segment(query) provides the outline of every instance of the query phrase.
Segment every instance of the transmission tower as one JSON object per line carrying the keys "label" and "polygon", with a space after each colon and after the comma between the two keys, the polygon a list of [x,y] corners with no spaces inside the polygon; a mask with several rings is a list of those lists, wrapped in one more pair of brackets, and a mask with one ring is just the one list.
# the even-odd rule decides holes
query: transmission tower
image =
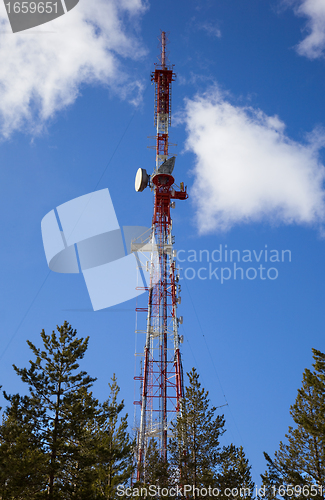
{"label": "transmission tower", "polygon": [[173,248],[174,242],[170,209],[175,207],[175,200],[184,200],[189,197],[182,182],[178,187],[172,174],[175,163],[175,156],[169,157],[169,137],[168,132],[171,121],[171,86],[176,76],[167,60],[166,49],[167,38],[165,32],[161,32],[160,43],[160,60],[151,76],[151,80],[155,85],[155,105],[154,118],[156,129],[156,165],[153,173],[150,177],[145,169],[139,168],[136,176],[135,185],[136,191],[143,191],[148,185],[154,193],[154,207],[150,240],[155,242],[156,259],[152,254],[149,262],[150,278],[150,286],[148,286],[148,308],[138,308],[147,313],[144,352],[141,373],[134,378],[140,382],[140,401],[135,402],[140,406],[140,417],[137,434],[137,481],[143,480],[145,475],[145,458],[148,442],[152,437],[156,440],[163,460],[167,461],[167,442],[170,424],[180,409],[184,391],[180,344],[182,340],[178,333],[179,324],[184,320],[177,316],[177,307],[181,301],[180,297],[179,272],[176,266],[176,252]]}

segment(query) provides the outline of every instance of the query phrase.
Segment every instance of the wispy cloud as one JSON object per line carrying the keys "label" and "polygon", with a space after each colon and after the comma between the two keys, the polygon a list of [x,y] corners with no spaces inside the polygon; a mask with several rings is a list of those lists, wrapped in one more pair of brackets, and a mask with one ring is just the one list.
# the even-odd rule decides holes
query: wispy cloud
{"label": "wispy cloud", "polygon": [[261,221],[289,224],[321,224],[325,216],[325,193],[323,187],[325,176],[325,169],[319,158],[319,149],[325,145],[325,131],[317,129],[308,135],[307,142],[303,144],[292,140],[286,136],[284,123],[276,116],[268,116],[260,110],[249,107],[240,107],[231,103],[216,87],[208,92],[186,101],[185,112],[185,119],[187,134],[186,148],[195,154],[194,180],[192,194],[197,209],[197,225],[200,232],[225,231],[238,224]]}
{"label": "wispy cloud", "polygon": [[87,1],[81,0],[79,4],[67,14],[46,25],[12,35],[3,2],[0,3],[0,130],[2,137],[8,137],[14,130],[28,130],[34,133],[42,129],[47,120],[57,112],[74,102],[78,95],[82,84],[102,84],[119,93],[122,98],[134,97],[141,89],[141,82],[133,82],[124,71],[121,62],[122,58],[137,58],[145,53],[136,37],[129,34],[126,28],[127,18],[132,19],[134,24],[145,9],[145,0],[95,0]]}
{"label": "wispy cloud", "polygon": [[307,23],[305,29],[309,34],[297,45],[297,52],[301,55],[305,56],[311,59],[322,57],[324,57],[325,45],[325,4],[324,0],[284,0],[284,3],[293,7],[294,11],[297,16],[302,16],[307,18]]}
{"label": "wispy cloud", "polygon": [[198,29],[205,31],[209,36],[214,37],[220,38],[222,35],[221,30],[218,28],[216,24],[205,22],[207,23],[202,23],[198,25]]}

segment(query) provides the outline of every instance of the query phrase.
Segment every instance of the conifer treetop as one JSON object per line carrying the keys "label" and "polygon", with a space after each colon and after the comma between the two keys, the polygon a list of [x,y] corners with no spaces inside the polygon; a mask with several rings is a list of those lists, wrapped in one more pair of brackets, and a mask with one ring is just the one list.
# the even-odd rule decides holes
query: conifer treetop
{"label": "conifer treetop", "polygon": [[82,386],[87,391],[96,379],[91,377],[84,371],[80,371],[75,374],[79,367],[78,361],[83,358],[88,347],[89,337],[84,338],[77,338],[77,330],[76,332],[66,320],[62,326],[57,326],[57,332],[53,331],[51,335],[47,335],[43,329],[41,335],[44,347],[43,350],[35,346],[31,341],[27,340],[28,345],[36,358],[36,361],[30,360],[30,367],[21,369],[13,365],[15,371],[21,378],[23,382],[29,384],[30,393],[34,396],[45,397],[44,389],[45,383],[47,387],[47,394],[56,392],[59,384],[61,395],[75,391]]}

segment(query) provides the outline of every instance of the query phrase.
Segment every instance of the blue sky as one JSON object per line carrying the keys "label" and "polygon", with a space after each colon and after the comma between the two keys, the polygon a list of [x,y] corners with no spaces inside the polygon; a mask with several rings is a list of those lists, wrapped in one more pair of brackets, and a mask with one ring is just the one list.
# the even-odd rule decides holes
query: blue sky
{"label": "blue sky", "polygon": [[[98,378],[93,391],[101,399],[106,398],[109,378],[116,373],[132,426],[134,393],[135,299],[106,310],[93,312],[82,275],[56,274],[48,270],[42,243],[40,223],[45,214],[62,203],[95,190],[109,188],[120,225],[151,225],[153,203],[151,191],[134,192],[134,175],[139,166],[152,172],[156,160],[152,142],[154,89],[149,80],[159,53],[157,37],[162,29],[170,33],[168,50],[177,75],[173,90],[171,141],[178,144],[171,152],[177,154],[175,177],[189,186],[190,200],[177,203],[173,215],[176,247],[182,260],[182,301],[179,311],[185,317],[179,333],[185,335],[182,350],[185,372],[195,365],[214,405],[224,407],[227,431],[224,441],[243,445],[257,483],[265,467],[263,451],[273,454],[290,423],[289,406],[294,402],[304,369],[312,364],[311,347],[324,351],[324,225],[325,63],[325,0],[268,1],[252,0],[184,0],[162,2],[137,0],[82,0],[64,17],[25,33],[11,34],[3,4],[0,8],[0,98],[1,280],[1,350],[0,382],[8,393],[24,390],[11,365],[27,366],[30,356],[26,339],[38,344],[41,328],[49,332],[67,319],[81,336],[90,335],[90,347],[82,366]],[[235,263],[244,270],[233,277],[234,262],[216,262],[220,245],[237,256],[252,255],[252,261]],[[271,250],[279,251],[279,261],[270,262]],[[221,284],[221,267],[226,278]]]}

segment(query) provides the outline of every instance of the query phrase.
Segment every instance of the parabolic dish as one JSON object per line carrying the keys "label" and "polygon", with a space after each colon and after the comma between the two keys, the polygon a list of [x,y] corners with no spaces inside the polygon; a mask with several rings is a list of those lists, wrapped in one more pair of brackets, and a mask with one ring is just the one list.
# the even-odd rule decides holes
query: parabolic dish
{"label": "parabolic dish", "polygon": [[141,192],[147,187],[149,179],[149,177],[145,169],[139,168],[137,171],[135,179],[135,189],[137,192]]}
{"label": "parabolic dish", "polygon": [[174,156],[164,161],[164,163],[159,167],[158,172],[158,173],[171,174],[172,174],[175,164],[176,157]]}

